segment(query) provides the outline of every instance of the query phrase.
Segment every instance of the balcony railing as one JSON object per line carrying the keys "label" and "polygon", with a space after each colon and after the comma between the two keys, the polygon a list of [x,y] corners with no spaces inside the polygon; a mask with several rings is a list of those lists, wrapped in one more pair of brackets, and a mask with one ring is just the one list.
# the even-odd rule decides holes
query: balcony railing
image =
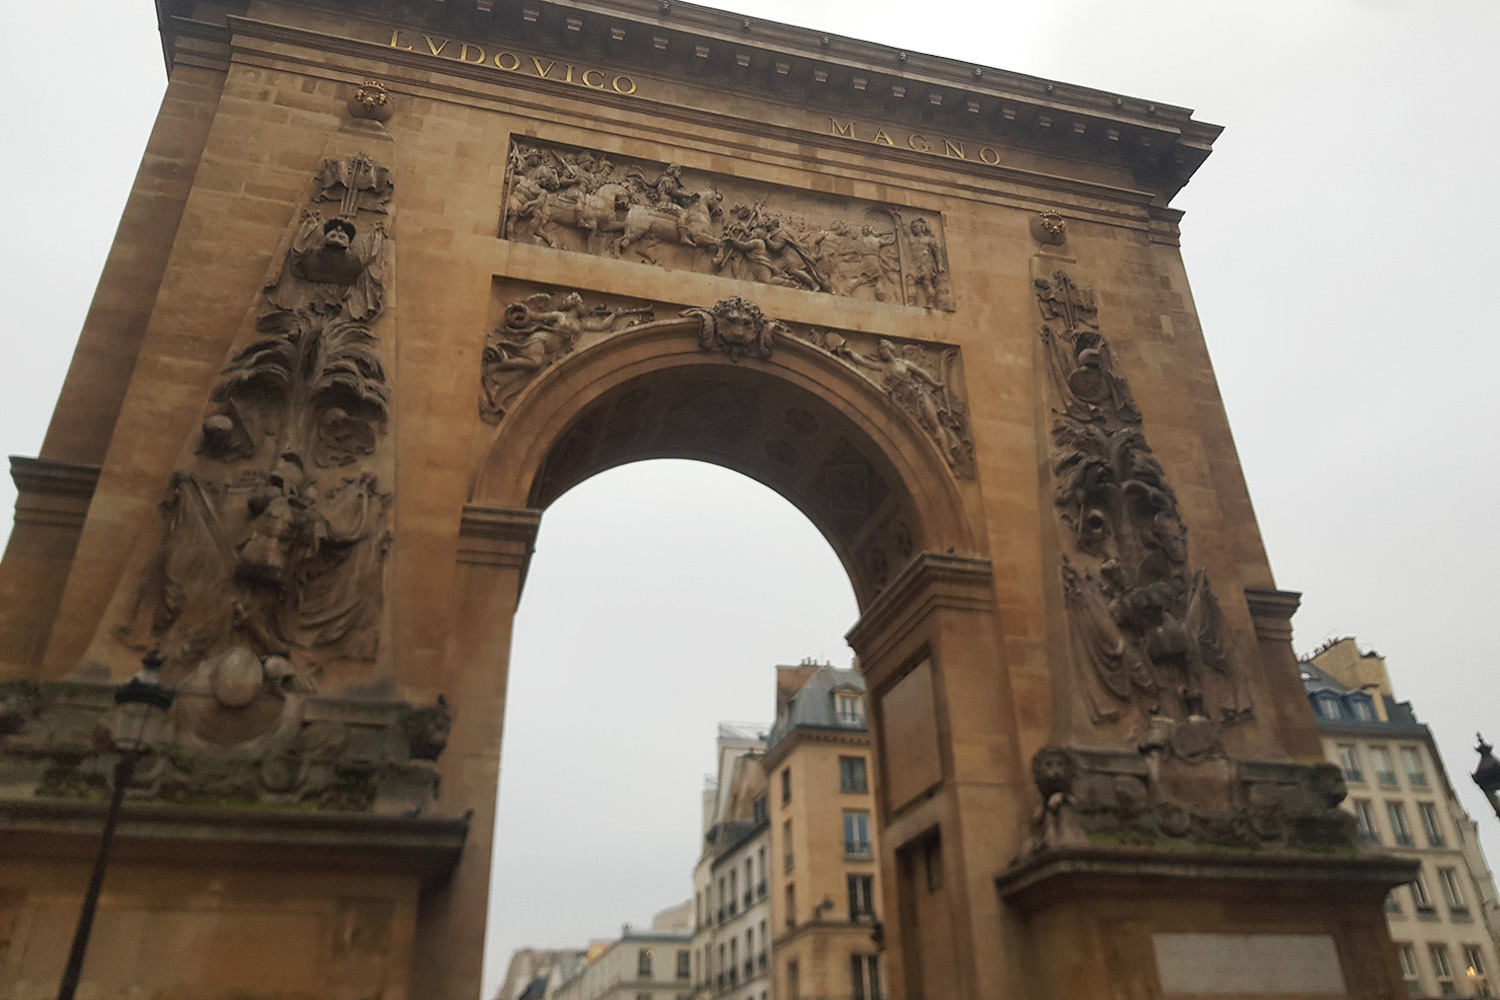
{"label": "balcony railing", "polygon": [[737,912],[737,903],[732,900],[728,906],[728,912],[729,916],[734,916]]}
{"label": "balcony railing", "polygon": [[747,959],[744,964],[744,976],[747,981],[754,976],[754,964],[753,960]]}
{"label": "balcony railing", "polygon": [[1378,784],[1385,787],[1397,787],[1397,780],[1395,772],[1391,771],[1377,771],[1376,776]]}
{"label": "balcony railing", "polygon": [[846,857],[853,857],[866,858],[872,856],[871,845],[869,841],[857,841],[845,840],[844,853]]}
{"label": "balcony railing", "polygon": [[723,923],[726,917],[726,912],[724,908],[720,907],[717,912],[717,923]]}
{"label": "balcony railing", "polygon": [[766,897],[768,889],[768,882],[763,878],[758,884],[756,888],[756,892],[757,898],[762,899]]}
{"label": "balcony railing", "polygon": [[763,971],[766,969],[768,960],[766,952],[761,952],[756,959],[758,970]]}

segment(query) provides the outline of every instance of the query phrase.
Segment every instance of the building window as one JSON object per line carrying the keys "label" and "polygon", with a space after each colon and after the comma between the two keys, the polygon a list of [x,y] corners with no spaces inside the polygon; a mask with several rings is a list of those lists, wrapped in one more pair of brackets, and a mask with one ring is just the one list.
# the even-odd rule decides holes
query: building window
{"label": "building window", "polygon": [[785,820],[782,833],[784,853],[784,871],[789,872],[793,870],[794,864],[792,833],[792,820]]}
{"label": "building window", "polygon": [[639,978],[648,979],[652,977],[652,953],[650,949],[641,949],[638,953],[638,974]]}
{"label": "building window", "polygon": [[1406,847],[1414,846],[1412,838],[1405,814],[1404,807],[1401,803],[1387,803],[1388,817],[1396,845]]}
{"label": "building window", "polygon": [[1371,746],[1371,756],[1377,782],[1383,787],[1397,787],[1396,775],[1391,755],[1385,747],[1379,746]]}
{"label": "building window", "polygon": [[1458,992],[1453,978],[1446,945],[1438,944],[1430,944],[1429,949],[1430,958],[1442,997],[1457,996]]}
{"label": "building window", "polygon": [[840,791],[847,793],[864,793],[868,791],[865,759],[861,757],[839,757],[840,775]]}
{"label": "building window", "polygon": [[1384,905],[1384,912],[1388,915],[1395,915],[1399,916],[1402,912],[1401,906],[1394,890],[1387,894]]}
{"label": "building window", "polygon": [[786,885],[784,894],[785,902],[785,923],[788,928],[794,927],[796,923],[795,911],[796,907],[795,894],[795,885],[791,883]]}
{"label": "building window", "polygon": [[762,846],[758,848],[757,853],[761,877],[756,886],[756,890],[757,898],[764,898],[767,891],[767,882],[768,876],[766,847]]}
{"label": "building window", "polygon": [[1365,800],[1354,800],[1352,804],[1357,824],[1358,837],[1366,844],[1379,844],[1379,838],[1375,823],[1373,811],[1369,802]]}
{"label": "building window", "polygon": [[1362,769],[1360,765],[1357,749],[1354,745],[1342,744],[1337,747],[1340,766],[1344,772],[1347,783],[1355,784],[1363,784],[1364,780]]}
{"label": "building window", "polygon": [[730,870],[728,877],[727,913],[731,916],[735,915],[738,909],[737,870]]}
{"label": "building window", "polygon": [[1403,767],[1408,777],[1408,784],[1415,789],[1428,788],[1428,782],[1421,754],[1416,747],[1408,746],[1401,746],[1399,752]]}
{"label": "building window", "polygon": [[1420,819],[1428,845],[1435,848],[1445,847],[1445,839],[1442,834],[1434,805],[1430,803],[1419,803],[1417,807]]}
{"label": "building window", "polygon": [[691,955],[689,951],[685,950],[679,950],[677,954],[677,967],[676,974],[678,979],[683,980],[687,980],[691,978]]}
{"label": "building window", "polygon": [[1338,720],[1342,718],[1342,709],[1340,701],[1337,695],[1329,693],[1315,696],[1314,703],[1316,712],[1319,717],[1326,720]]}
{"label": "building window", "polygon": [[1410,889],[1417,912],[1422,915],[1431,915],[1436,912],[1425,884],[1424,878],[1420,872],[1410,884]]}
{"label": "building window", "polygon": [[760,796],[753,801],[752,808],[753,822],[759,824],[767,821],[768,817],[768,805],[766,796]]}
{"label": "building window", "polygon": [[882,996],[880,982],[878,959],[877,955],[852,955],[850,960],[852,995],[853,1000],[881,1000]]}
{"label": "building window", "polygon": [[1371,700],[1367,695],[1355,695],[1350,697],[1349,702],[1351,713],[1356,720],[1363,721],[1374,721],[1376,717]]}
{"label": "building window", "polygon": [[800,1000],[800,984],[799,967],[797,961],[793,960],[787,963],[786,970],[787,993],[789,1000]]}
{"label": "building window", "polygon": [[1476,996],[1489,997],[1491,993],[1487,983],[1487,979],[1481,949],[1478,945],[1464,945],[1465,974],[1474,988]]}
{"label": "building window", "polygon": [[1455,869],[1446,867],[1438,869],[1439,880],[1444,894],[1445,900],[1452,911],[1456,914],[1468,914]]}
{"label": "building window", "polygon": [[784,805],[791,801],[791,786],[790,767],[782,769],[780,778],[781,786],[781,800]]}
{"label": "building window", "polygon": [[1397,942],[1396,947],[1401,971],[1409,993],[1415,996],[1420,990],[1415,950],[1412,944]]}
{"label": "building window", "polygon": [[853,726],[863,726],[864,720],[863,698],[858,694],[838,691],[835,695],[835,708],[836,720],[840,725]]}
{"label": "building window", "polygon": [[874,916],[873,876],[852,874],[847,876],[847,885],[850,921]]}
{"label": "building window", "polygon": [[857,857],[868,857],[871,853],[869,825],[869,812],[861,810],[845,810],[843,814],[844,852],[846,856]]}

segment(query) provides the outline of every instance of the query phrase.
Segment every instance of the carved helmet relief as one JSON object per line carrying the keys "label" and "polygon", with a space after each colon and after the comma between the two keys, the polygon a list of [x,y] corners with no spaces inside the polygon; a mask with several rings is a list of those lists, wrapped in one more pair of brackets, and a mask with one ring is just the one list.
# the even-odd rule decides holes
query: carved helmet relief
{"label": "carved helmet relief", "polygon": [[818,293],[943,310],[953,310],[947,253],[939,214],[775,186],[587,149],[535,141],[512,144],[501,205],[500,238]]}

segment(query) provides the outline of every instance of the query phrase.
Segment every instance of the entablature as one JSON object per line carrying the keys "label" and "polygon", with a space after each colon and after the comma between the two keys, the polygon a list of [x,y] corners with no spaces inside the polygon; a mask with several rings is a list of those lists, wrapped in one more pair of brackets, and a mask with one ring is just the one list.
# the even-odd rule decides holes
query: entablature
{"label": "entablature", "polygon": [[848,143],[924,153],[953,165],[993,152],[996,166],[1003,150],[1014,149],[1128,170],[1136,183],[1168,202],[1206,159],[1221,127],[1195,120],[1188,109],[776,23],[670,0],[448,0],[387,0],[383,3],[283,0],[276,4],[206,4],[199,0],[157,0],[169,67],[177,60],[179,38],[200,37],[206,19],[221,24],[238,15],[269,18],[277,6],[306,8],[316,16],[343,15],[388,23],[394,31],[408,31],[419,51],[423,32],[439,32],[456,47],[507,44],[644,73],[710,91],[742,95],[842,117],[831,126]]}

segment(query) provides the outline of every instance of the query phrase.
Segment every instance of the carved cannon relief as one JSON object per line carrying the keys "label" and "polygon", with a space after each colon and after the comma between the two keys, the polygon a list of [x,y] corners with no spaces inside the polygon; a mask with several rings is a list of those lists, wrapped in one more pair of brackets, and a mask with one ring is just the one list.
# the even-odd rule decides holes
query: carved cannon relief
{"label": "carved cannon relief", "polygon": [[551,143],[514,143],[510,151],[499,232],[502,238],[570,250],[827,294],[946,310],[954,308],[940,216],[863,201],[784,188]]}

